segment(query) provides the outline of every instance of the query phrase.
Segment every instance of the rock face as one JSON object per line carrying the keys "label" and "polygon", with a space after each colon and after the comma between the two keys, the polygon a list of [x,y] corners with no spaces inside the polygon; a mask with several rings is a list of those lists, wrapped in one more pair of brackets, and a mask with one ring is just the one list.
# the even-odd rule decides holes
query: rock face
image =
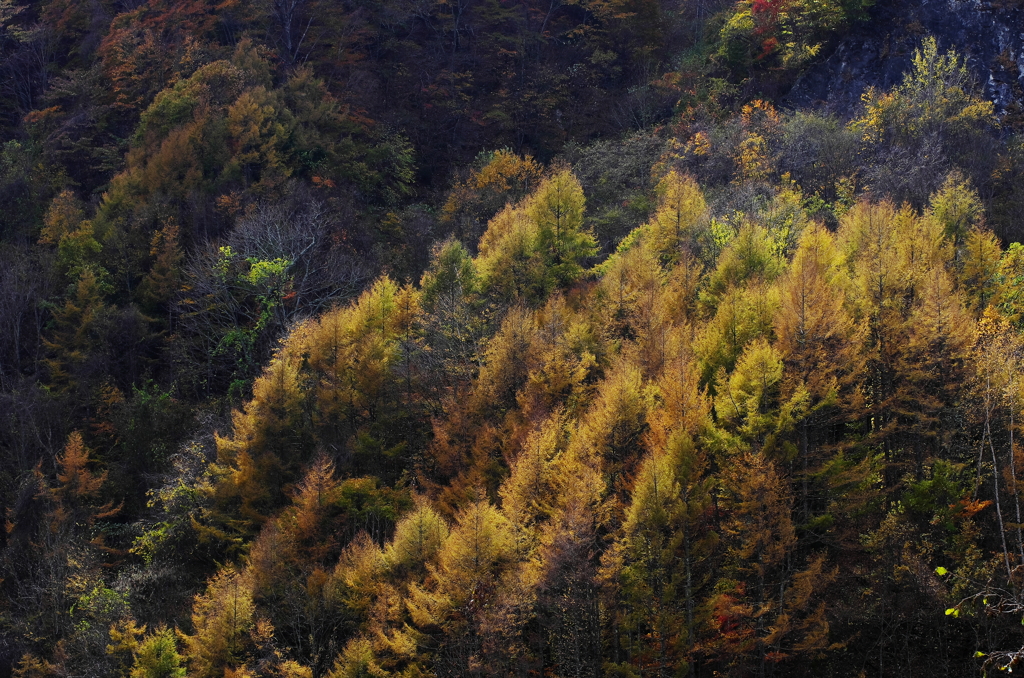
{"label": "rock face", "polygon": [[793,106],[824,106],[841,115],[852,114],[860,102],[860,95],[870,86],[886,89],[900,82],[923,38],[929,35],[935,36],[941,50],[953,48],[965,56],[986,96],[993,101],[997,114],[1015,127],[1021,117],[1021,108],[1024,103],[1024,0],[879,0],[871,12],[871,19],[857,27],[840,42],[831,56],[812,68],[797,81],[786,100]]}

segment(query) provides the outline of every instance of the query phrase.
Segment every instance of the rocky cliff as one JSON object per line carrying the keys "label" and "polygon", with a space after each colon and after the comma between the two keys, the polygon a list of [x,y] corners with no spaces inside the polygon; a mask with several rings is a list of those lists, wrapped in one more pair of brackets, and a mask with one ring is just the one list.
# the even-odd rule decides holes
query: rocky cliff
{"label": "rocky cliff", "polygon": [[953,48],[965,56],[986,96],[993,101],[997,113],[1007,127],[1024,128],[1024,0],[880,0],[872,10],[870,20],[857,27],[840,42],[830,57],[812,68],[799,79],[786,99],[793,106],[825,106],[841,114],[849,114],[855,109],[863,92],[870,86],[888,88],[898,83],[909,66],[915,49],[927,35],[935,35],[941,49]]}

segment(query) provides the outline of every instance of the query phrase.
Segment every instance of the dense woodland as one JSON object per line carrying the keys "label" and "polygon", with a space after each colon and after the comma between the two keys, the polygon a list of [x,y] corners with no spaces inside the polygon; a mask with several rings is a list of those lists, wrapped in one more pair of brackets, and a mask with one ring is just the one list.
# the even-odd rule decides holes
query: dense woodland
{"label": "dense woodland", "polygon": [[863,0],[0,0],[0,623],[0,676],[199,678],[826,676],[989,676],[1024,664],[1024,429],[1024,115],[996,117],[961,55],[924,34],[900,86],[868,91],[854,116],[785,108],[782,97],[803,72],[871,13]]}

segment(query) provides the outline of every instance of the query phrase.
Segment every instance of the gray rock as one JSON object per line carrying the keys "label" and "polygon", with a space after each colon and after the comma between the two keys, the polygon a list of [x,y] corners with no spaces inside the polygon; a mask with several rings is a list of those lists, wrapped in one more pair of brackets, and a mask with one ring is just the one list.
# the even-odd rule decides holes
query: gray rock
{"label": "gray rock", "polygon": [[966,57],[968,64],[984,93],[994,104],[998,116],[1018,111],[1024,102],[1024,2],[1020,0],[880,0],[871,11],[871,19],[855,28],[842,40],[828,58],[809,69],[794,85],[785,99],[786,104],[793,107],[822,107],[844,116],[852,114],[859,106],[861,95],[871,86],[886,90],[899,83],[910,66],[912,57],[924,37],[934,34],[941,50],[953,48]]}

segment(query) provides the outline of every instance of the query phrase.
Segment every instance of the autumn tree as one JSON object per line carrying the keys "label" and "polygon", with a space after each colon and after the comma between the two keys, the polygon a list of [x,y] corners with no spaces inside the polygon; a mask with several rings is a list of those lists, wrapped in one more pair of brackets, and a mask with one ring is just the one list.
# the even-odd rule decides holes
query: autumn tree
{"label": "autumn tree", "polygon": [[526,356],[526,381],[517,397],[519,408],[530,416],[544,416],[564,405],[573,410],[583,405],[592,384],[599,376],[606,351],[606,344],[599,329],[581,309],[573,309],[563,295],[557,294],[552,296],[544,307],[535,311],[533,316],[534,330]]}
{"label": "autumn tree", "polygon": [[1020,327],[1024,308],[1021,303],[1021,293],[1024,282],[1024,247],[1019,243],[1013,243],[1001,255],[998,270],[998,282],[993,302],[1004,316],[1008,318],[1014,325]]}
{"label": "autumn tree", "polygon": [[151,241],[150,255],[153,259],[153,265],[140,283],[138,293],[141,304],[149,312],[162,311],[169,316],[171,312],[171,304],[179,290],[182,276],[181,265],[184,255],[181,248],[180,228],[176,221],[168,220],[163,227],[155,232]]}
{"label": "autumn tree", "polygon": [[779,304],[778,290],[757,280],[745,287],[736,287],[729,289],[718,304],[714,315],[698,332],[694,340],[694,352],[700,364],[703,385],[714,387],[715,379],[720,370],[731,371],[745,346],[755,338],[769,338],[773,330],[773,320]]}
{"label": "autumn tree", "polygon": [[1002,252],[997,238],[986,228],[973,228],[966,236],[963,249],[962,266],[959,277],[966,293],[968,306],[978,315],[991,303],[997,291],[999,265],[1002,258]]}
{"label": "autumn tree", "polygon": [[652,372],[660,368],[659,354],[664,345],[666,331],[675,319],[674,298],[669,292],[667,276],[661,271],[657,257],[647,247],[641,246],[617,252],[602,265],[602,278],[596,296],[600,303],[600,315],[605,332],[616,339],[636,342],[642,355],[641,364]]}
{"label": "autumn tree", "polygon": [[[444,645],[437,654],[447,659],[437,668],[451,674],[473,672],[472,666],[482,653],[489,605],[493,603],[498,589],[502,570],[508,566],[514,555],[514,543],[511,526],[503,514],[486,500],[480,500],[469,505],[458,514],[456,523],[438,554],[437,576],[441,598],[431,601],[428,593],[413,594],[411,601],[419,610],[421,624],[429,619],[435,624],[444,625]],[[427,617],[424,613],[432,608],[434,612]]]}
{"label": "autumn tree", "polygon": [[48,356],[42,360],[47,370],[49,383],[58,392],[71,392],[81,388],[88,389],[94,386],[98,376],[97,363],[103,363],[102,348],[105,325],[109,318],[110,310],[104,300],[101,284],[94,272],[88,269],[82,272],[73,289],[73,293],[58,307],[53,310],[49,331],[44,336],[43,343]]}
{"label": "autumn tree", "polygon": [[632,476],[638,461],[635,452],[648,428],[648,414],[652,405],[652,391],[635,365],[622,361],[600,384],[593,400],[570,442],[570,453],[599,471],[617,489],[626,483],[628,478]]}
{"label": "autumn tree", "polygon": [[434,372],[445,386],[452,387],[469,377],[479,363],[482,352],[486,323],[480,315],[479,280],[475,263],[463,245],[455,240],[448,240],[435,247],[432,262],[420,281],[425,322],[426,340],[431,349],[431,361],[436,366]]}
{"label": "autumn tree", "polygon": [[551,288],[544,265],[536,248],[537,230],[523,206],[507,206],[490,221],[479,243],[479,255],[476,261],[481,280],[481,289],[484,294],[495,301],[506,305],[518,302],[536,304],[546,297]]}
{"label": "autumn tree", "polygon": [[392,568],[420,571],[432,564],[436,565],[437,557],[449,536],[449,527],[442,517],[435,511],[425,499],[420,499],[418,505],[397,523],[394,536],[384,554]]}
{"label": "autumn tree", "polygon": [[142,639],[134,653],[134,661],[129,674],[130,678],[185,678],[186,672],[182,658],[178,651],[176,635],[173,630],[164,627],[156,629]]}
{"label": "autumn tree", "polygon": [[63,276],[73,283],[88,269],[95,275],[102,279],[106,272],[99,262],[99,256],[103,248],[96,238],[92,224],[85,216],[84,207],[71,190],[65,189],[56,196],[44,216],[44,225],[40,232],[40,244],[56,246],[57,254],[57,266]]}
{"label": "autumn tree", "polygon": [[[940,53],[935,37],[928,37],[914,54],[911,67],[900,85],[888,92],[871,91],[866,98],[862,115],[851,124],[875,152],[876,159],[871,171],[880,189],[896,200],[909,199],[919,206],[936,190],[951,167],[959,167],[976,183],[986,180],[992,158],[985,150],[990,147],[988,131],[994,122],[992,104],[978,96],[969,71],[962,57],[954,51]],[[942,152],[948,159],[948,164],[942,162]]]}
{"label": "autumn tree", "polygon": [[66,670],[99,673],[113,670],[114,660],[102,651],[107,641],[106,629],[128,611],[126,592],[109,580],[105,572],[120,554],[106,545],[103,526],[119,513],[120,508],[103,498],[107,473],[96,469],[96,462],[81,433],[74,430],[56,457],[54,477],[40,463],[25,484],[26,494],[23,505],[8,511],[8,538],[0,560],[5,596],[13,616],[9,632],[19,645],[35,656],[36,663],[52,663]]}
{"label": "autumn tree", "polygon": [[597,576],[597,565],[594,555],[594,544],[596,537],[595,512],[585,503],[570,502],[555,515],[542,533],[538,557],[540,571],[537,585],[539,621],[547,635],[555,669],[559,674],[579,678],[589,678],[599,676],[600,640],[600,613]]}
{"label": "autumn tree", "polygon": [[218,676],[229,670],[237,669],[246,661],[253,649],[252,633],[256,627],[251,584],[244,574],[231,567],[225,567],[210,580],[206,592],[196,597],[192,613],[193,635],[184,636],[187,656],[192,669],[197,676]]}
{"label": "autumn tree", "polygon": [[457,183],[452,187],[445,201],[442,212],[442,222],[452,224],[456,229],[456,235],[462,241],[474,244],[478,241],[490,219],[507,204],[515,204],[531,193],[541,182],[543,171],[542,165],[530,156],[520,156],[506,149],[501,149],[492,153],[482,154],[464,180]]}
{"label": "autumn tree", "polygon": [[400,378],[402,354],[400,342],[411,330],[417,311],[417,293],[384,277],[362,295],[357,302],[296,327],[253,386],[253,398],[233,413],[231,433],[217,439],[218,459],[214,467],[220,481],[214,490],[218,507],[209,536],[233,541],[250,537],[283,502],[285,487],[299,478],[300,471],[319,446],[329,449],[348,467],[385,473],[396,468],[402,445],[388,446],[394,432],[380,428],[387,411],[399,417],[409,403],[401,404],[402,399],[410,397],[411,372]]}
{"label": "autumn tree", "polygon": [[499,491],[502,501],[502,511],[510,520],[516,540],[516,548],[522,558],[532,554],[537,545],[537,528],[550,517],[557,505],[553,496],[558,487],[555,458],[566,449],[567,435],[563,416],[556,412],[529,434],[511,465],[509,477],[503,482]]}
{"label": "autumn tree", "polygon": [[695,231],[704,217],[707,207],[703,194],[695,179],[672,170],[658,183],[659,205],[644,235],[652,249],[666,265],[674,265],[680,260],[682,251],[687,247],[691,247],[696,243]]}
{"label": "autumn tree", "polygon": [[320,455],[314,461],[295,488],[291,503],[265,525],[249,549],[248,565],[244,573],[251,584],[253,604],[258,615],[274,628],[274,651],[263,650],[262,662],[278,662],[273,655],[277,653],[320,674],[328,671],[354,627],[355,608],[342,563],[354,540],[367,539],[370,534],[378,538],[389,533],[399,515],[410,503],[402,492],[379,487],[373,478],[338,479],[333,462]]}
{"label": "autumn tree", "polygon": [[715,659],[720,669],[732,675],[763,671],[771,664],[806,660],[829,644],[829,625],[820,595],[836,575],[827,567],[823,555],[811,556],[804,566],[787,567],[798,539],[791,518],[791,497],[774,463],[758,453],[743,453],[729,470],[726,478],[730,519],[723,525],[723,545],[727,550],[722,577],[716,585],[716,594],[711,601],[717,631],[701,649]]}
{"label": "autumn tree", "polygon": [[969,180],[965,178],[956,170],[949,173],[941,187],[929,197],[929,210],[943,226],[944,234],[951,242],[954,248],[958,249],[964,246],[968,234],[973,227],[977,226],[984,215],[984,209],[979,196]]}
{"label": "autumn tree", "polygon": [[665,448],[652,450],[642,463],[617,543],[603,555],[602,579],[617,599],[611,632],[626,653],[630,665],[656,674],[680,670],[694,660],[691,652],[702,635],[700,600],[707,594],[711,576],[710,566],[718,538],[709,521],[714,480],[708,474],[708,460],[706,454],[696,449],[692,439],[684,432],[677,432]]}
{"label": "autumn tree", "polygon": [[585,259],[594,255],[597,250],[596,242],[593,236],[583,228],[585,198],[578,180],[569,170],[560,170],[542,182],[530,197],[527,208],[528,215],[537,228],[536,247],[555,286],[563,287],[575,281],[582,274],[582,265]]}
{"label": "autumn tree", "polygon": [[818,225],[813,225],[803,232],[798,249],[781,285],[781,303],[775,318],[776,346],[784,363],[782,398],[790,398],[802,392],[806,401],[800,406],[798,441],[802,472],[801,496],[804,519],[809,519],[808,475],[817,463],[812,457],[812,437],[816,437],[818,427],[839,415],[839,410],[855,408],[862,396],[856,390],[861,362],[862,330],[854,323],[847,300],[849,278],[842,268],[834,237]]}

